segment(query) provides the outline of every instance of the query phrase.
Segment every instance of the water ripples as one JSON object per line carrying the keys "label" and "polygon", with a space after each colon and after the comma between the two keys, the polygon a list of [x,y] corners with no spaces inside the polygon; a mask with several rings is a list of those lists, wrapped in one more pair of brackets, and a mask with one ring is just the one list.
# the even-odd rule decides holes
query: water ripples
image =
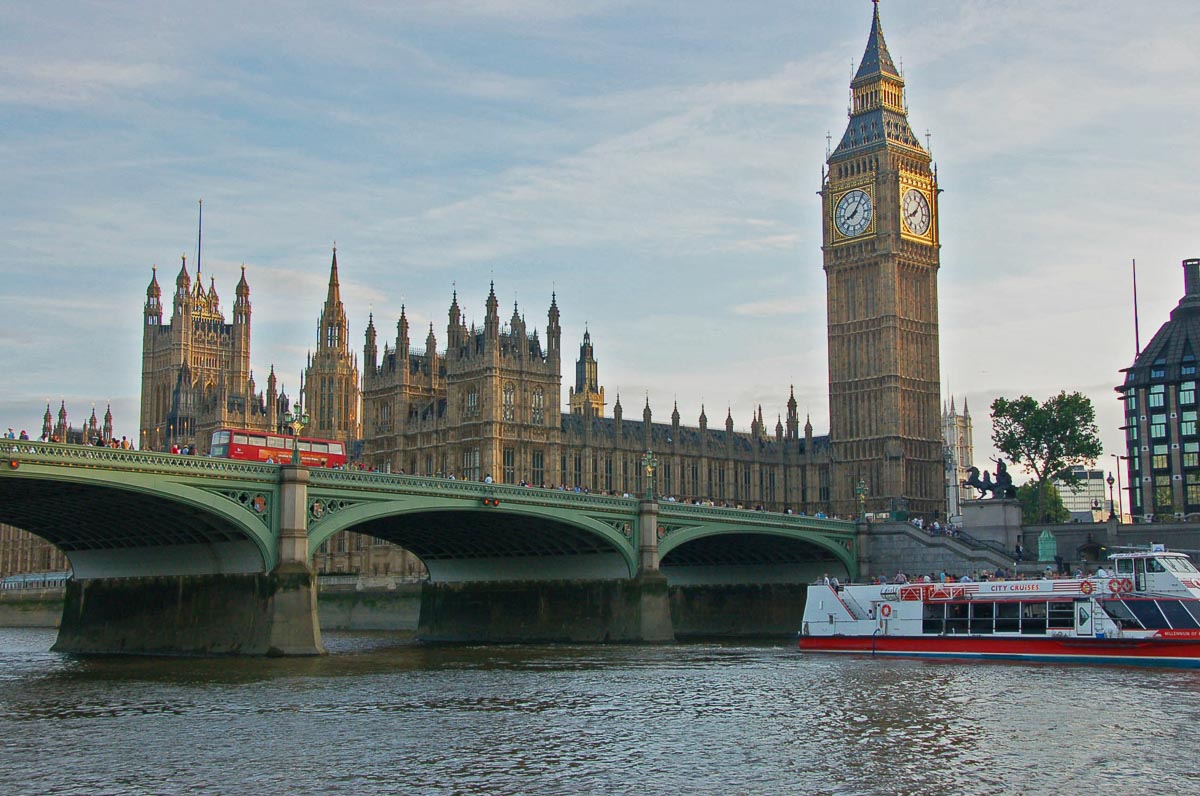
{"label": "water ripples", "polygon": [[1119,788],[1123,794],[1196,791],[1200,784],[1190,765],[1191,727],[1200,700],[1200,674],[1117,668],[935,663],[801,655],[788,646],[737,645],[425,647],[386,635],[329,634],[330,657],[313,660],[74,658],[48,653],[52,632],[0,630],[0,784],[17,793],[226,793],[252,790],[261,794],[412,792],[455,794],[771,794],[801,792],[840,794],[1051,792]]}

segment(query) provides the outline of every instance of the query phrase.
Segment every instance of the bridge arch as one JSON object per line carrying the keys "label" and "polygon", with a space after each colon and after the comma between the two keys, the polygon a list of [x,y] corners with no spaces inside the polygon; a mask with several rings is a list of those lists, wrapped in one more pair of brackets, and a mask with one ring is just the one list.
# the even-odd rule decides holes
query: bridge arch
{"label": "bridge arch", "polygon": [[[275,485],[258,483],[222,484],[225,494],[184,483],[168,475],[133,469],[105,469],[95,464],[89,467],[46,466],[12,457],[3,461],[4,477],[0,477],[0,520],[47,540],[64,551],[77,578],[140,576],[151,570],[156,574],[229,574],[270,571],[278,555],[269,520],[279,506]],[[264,497],[262,517],[234,497],[240,493]]]}
{"label": "bridge arch", "polygon": [[309,544],[310,554],[340,531],[351,531],[398,544],[415,555],[427,567],[432,582],[513,580],[622,579],[636,575],[637,561],[631,537],[614,525],[580,512],[507,500],[498,506],[484,506],[479,498],[416,494],[339,506],[337,500],[324,501],[319,490],[310,490]]}
{"label": "bridge arch", "polygon": [[770,526],[762,523],[722,523],[699,523],[665,534],[659,541],[660,566],[672,586],[724,583],[783,582],[806,583],[827,572],[848,580],[858,573],[852,535],[846,534],[844,539],[821,530]]}

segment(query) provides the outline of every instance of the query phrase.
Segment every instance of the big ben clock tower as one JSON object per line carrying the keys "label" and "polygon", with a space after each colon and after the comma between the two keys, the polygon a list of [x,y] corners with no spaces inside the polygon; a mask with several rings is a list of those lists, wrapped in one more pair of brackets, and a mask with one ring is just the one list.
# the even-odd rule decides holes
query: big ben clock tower
{"label": "big ben clock tower", "polygon": [[944,511],[943,461],[940,434],[940,382],[937,283],[939,264],[938,187],[930,156],[911,131],[906,114],[904,83],[885,45],[877,1],[865,53],[850,86],[852,96],[848,127],[828,160],[820,193],[823,203],[823,260],[827,278],[828,345],[832,455],[831,498],[833,511],[842,516],[858,515],[860,494],[865,492],[868,511],[905,510],[912,514],[930,515]]}

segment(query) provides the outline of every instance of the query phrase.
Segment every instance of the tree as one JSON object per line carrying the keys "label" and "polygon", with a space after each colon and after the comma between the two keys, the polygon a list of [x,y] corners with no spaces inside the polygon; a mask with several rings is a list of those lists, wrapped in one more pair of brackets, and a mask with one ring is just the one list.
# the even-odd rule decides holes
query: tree
{"label": "tree", "polygon": [[1064,504],[1056,486],[1052,483],[1046,486],[1044,507],[1038,504],[1043,492],[1036,482],[1030,481],[1017,488],[1017,498],[1022,508],[1022,520],[1024,524],[1051,523],[1064,523],[1070,520],[1071,514]]}
{"label": "tree", "polygon": [[1047,490],[1052,479],[1057,478],[1073,488],[1079,480],[1071,471],[1072,464],[1092,465],[1104,451],[1095,422],[1095,411],[1089,398],[1077,392],[1069,393],[1063,391],[1040,404],[1034,398],[1024,395],[1014,400],[999,397],[992,402],[993,442],[999,451],[1033,474],[1038,494],[1036,517],[1048,522]]}

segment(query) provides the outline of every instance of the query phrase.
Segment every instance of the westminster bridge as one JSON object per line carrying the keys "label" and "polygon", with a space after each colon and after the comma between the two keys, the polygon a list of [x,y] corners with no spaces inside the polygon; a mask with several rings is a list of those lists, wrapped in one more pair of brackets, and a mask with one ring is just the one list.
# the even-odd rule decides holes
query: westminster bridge
{"label": "westminster bridge", "polygon": [[805,584],[826,571],[847,578],[857,575],[860,542],[854,522],[460,480],[271,464],[7,439],[0,448],[0,521],[38,535],[63,549],[72,566],[56,650],[95,653],[321,654],[312,554],[326,539],[346,530],[398,544],[422,560],[430,575],[422,591],[418,637],[434,641],[667,641],[678,625],[701,631],[777,632],[797,626]]}

